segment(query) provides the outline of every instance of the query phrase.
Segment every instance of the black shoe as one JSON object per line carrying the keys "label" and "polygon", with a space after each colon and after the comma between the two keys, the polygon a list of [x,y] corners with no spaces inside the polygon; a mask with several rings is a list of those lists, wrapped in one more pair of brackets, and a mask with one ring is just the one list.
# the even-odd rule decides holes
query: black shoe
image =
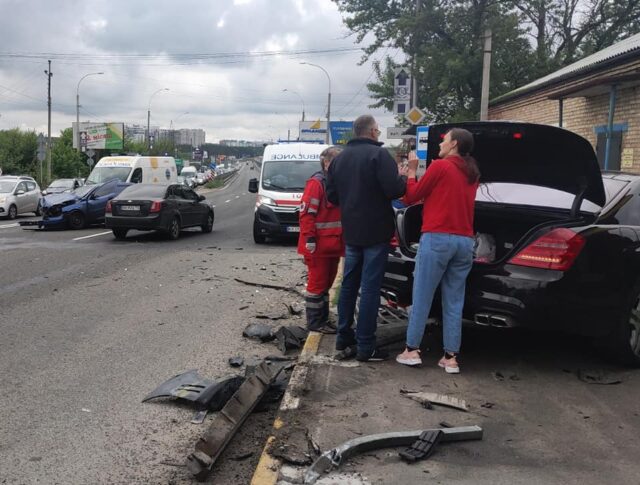
{"label": "black shoe", "polygon": [[371,362],[384,361],[389,358],[389,353],[380,349],[376,349],[371,352],[367,354],[365,354],[358,352],[356,356],[356,360],[363,362]]}
{"label": "black shoe", "polygon": [[349,347],[354,347],[356,344],[355,340],[352,340],[345,344],[338,344],[336,341],[336,351],[343,351],[347,349]]}
{"label": "black shoe", "polygon": [[351,359],[355,357],[357,352],[355,344],[351,346],[348,346],[342,350],[337,351],[334,356],[334,359],[339,361]]}

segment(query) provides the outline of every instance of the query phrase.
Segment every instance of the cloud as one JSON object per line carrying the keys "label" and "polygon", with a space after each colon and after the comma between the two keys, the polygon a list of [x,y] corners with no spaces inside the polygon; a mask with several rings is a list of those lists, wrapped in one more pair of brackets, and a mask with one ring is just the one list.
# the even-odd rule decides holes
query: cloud
{"label": "cloud", "polygon": [[[53,134],[75,121],[76,95],[80,78],[86,73],[104,71],[105,75],[85,77],[79,88],[82,120],[145,123],[150,95],[165,86],[171,90],[153,97],[151,109],[153,122],[165,127],[180,115],[179,128],[204,128],[209,141],[225,138],[263,139],[266,133],[285,137],[288,129],[295,133],[302,109],[300,97],[281,91],[286,88],[297,92],[303,97],[307,119],[325,117],[328,87],[327,77],[319,69],[299,63],[305,61],[322,65],[331,75],[332,119],[351,119],[370,110],[366,106],[371,103],[364,84],[372,79],[372,65],[359,66],[360,51],[298,54],[292,55],[285,52],[354,48],[353,39],[344,37],[346,31],[335,4],[329,0],[218,0],[211,2],[188,0],[177,2],[168,0],[137,2],[114,0],[107,2],[73,0],[64,2],[0,0],[0,10],[9,13],[0,17],[0,53],[50,53],[52,59]],[[39,130],[46,128],[46,55],[35,58],[10,58],[0,55],[0,129],[23,126]],[[373,111],[383,127],[392,125],[391,113]]]}

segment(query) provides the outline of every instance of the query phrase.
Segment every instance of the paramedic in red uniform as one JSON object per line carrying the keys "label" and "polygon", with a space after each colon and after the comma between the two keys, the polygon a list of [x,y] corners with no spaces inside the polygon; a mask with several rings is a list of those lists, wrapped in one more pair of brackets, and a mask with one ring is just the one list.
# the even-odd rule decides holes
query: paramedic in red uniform
{"label": "paramedic in red uniform", "polygon": [[304,261],[308,269],[307,294],[305,300],[307,324],[308,330],[326,333],[336,333],[335,326],[329,323],[329,291],[335,279],[340,258],[344,253],[344,245],[342,237],[341,216],[339,207],[332,204],[327,200],[325,187],[327,170],[332,161],[341,150],[337,147],[330,147],[321,152],[320,159],[322,170],[314,174],[307,182],[302,197],[299,215],[300,231],[298,246],[298,252],[304,256]]}

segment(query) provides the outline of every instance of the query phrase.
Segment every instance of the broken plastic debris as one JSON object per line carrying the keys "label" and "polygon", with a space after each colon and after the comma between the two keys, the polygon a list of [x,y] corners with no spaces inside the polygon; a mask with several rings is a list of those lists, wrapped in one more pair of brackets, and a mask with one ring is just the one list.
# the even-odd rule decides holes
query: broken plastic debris
{"label": "broken plastic debris", "polygon": [[454,397],[435,393],[421,392],[415,392],[404,390],[399,391],[406,397],[421,403],[424,407],[433,404],[452,408],[464,411],[468,411],[468,409],[465,401]]}
{"label": "broken plastic debris", "polygon": [[247,338],[257,339],[263,342],[267,342],[275,339],[274,329],[270,326],[265,324],[258,323],[248,324],[243,331],[243,336]]}

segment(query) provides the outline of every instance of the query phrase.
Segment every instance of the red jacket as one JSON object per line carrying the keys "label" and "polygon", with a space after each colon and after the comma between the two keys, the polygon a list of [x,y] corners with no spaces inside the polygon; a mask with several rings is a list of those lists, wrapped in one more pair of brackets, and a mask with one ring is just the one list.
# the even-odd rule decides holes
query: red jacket
{"label": "red jacket", "polygon": [[[332,204],[326,199],[325,180],[325,173],[317,172],[307,181],[301,201],[299,216],[300,232],[297,252],[305,256],[320,257],[338,257],[344,255],[344,243],[342,237],[341,215],[339,207]],[[316,250],[312,253],[308,252],[305,246],[308,238],[315,238]]]}
{"label": "red jacket", "polygon": [[466,175],[456,164],[462,161],[459,157],[448,157],[444,159],[433,160],[420,180],[408,179],[405,197],[403,199],[407,205],[423,200],[423,220],[421,232],[444,233],[472,237],[474,233],[473,225],[475,200],[478,183],[469,183]]}

